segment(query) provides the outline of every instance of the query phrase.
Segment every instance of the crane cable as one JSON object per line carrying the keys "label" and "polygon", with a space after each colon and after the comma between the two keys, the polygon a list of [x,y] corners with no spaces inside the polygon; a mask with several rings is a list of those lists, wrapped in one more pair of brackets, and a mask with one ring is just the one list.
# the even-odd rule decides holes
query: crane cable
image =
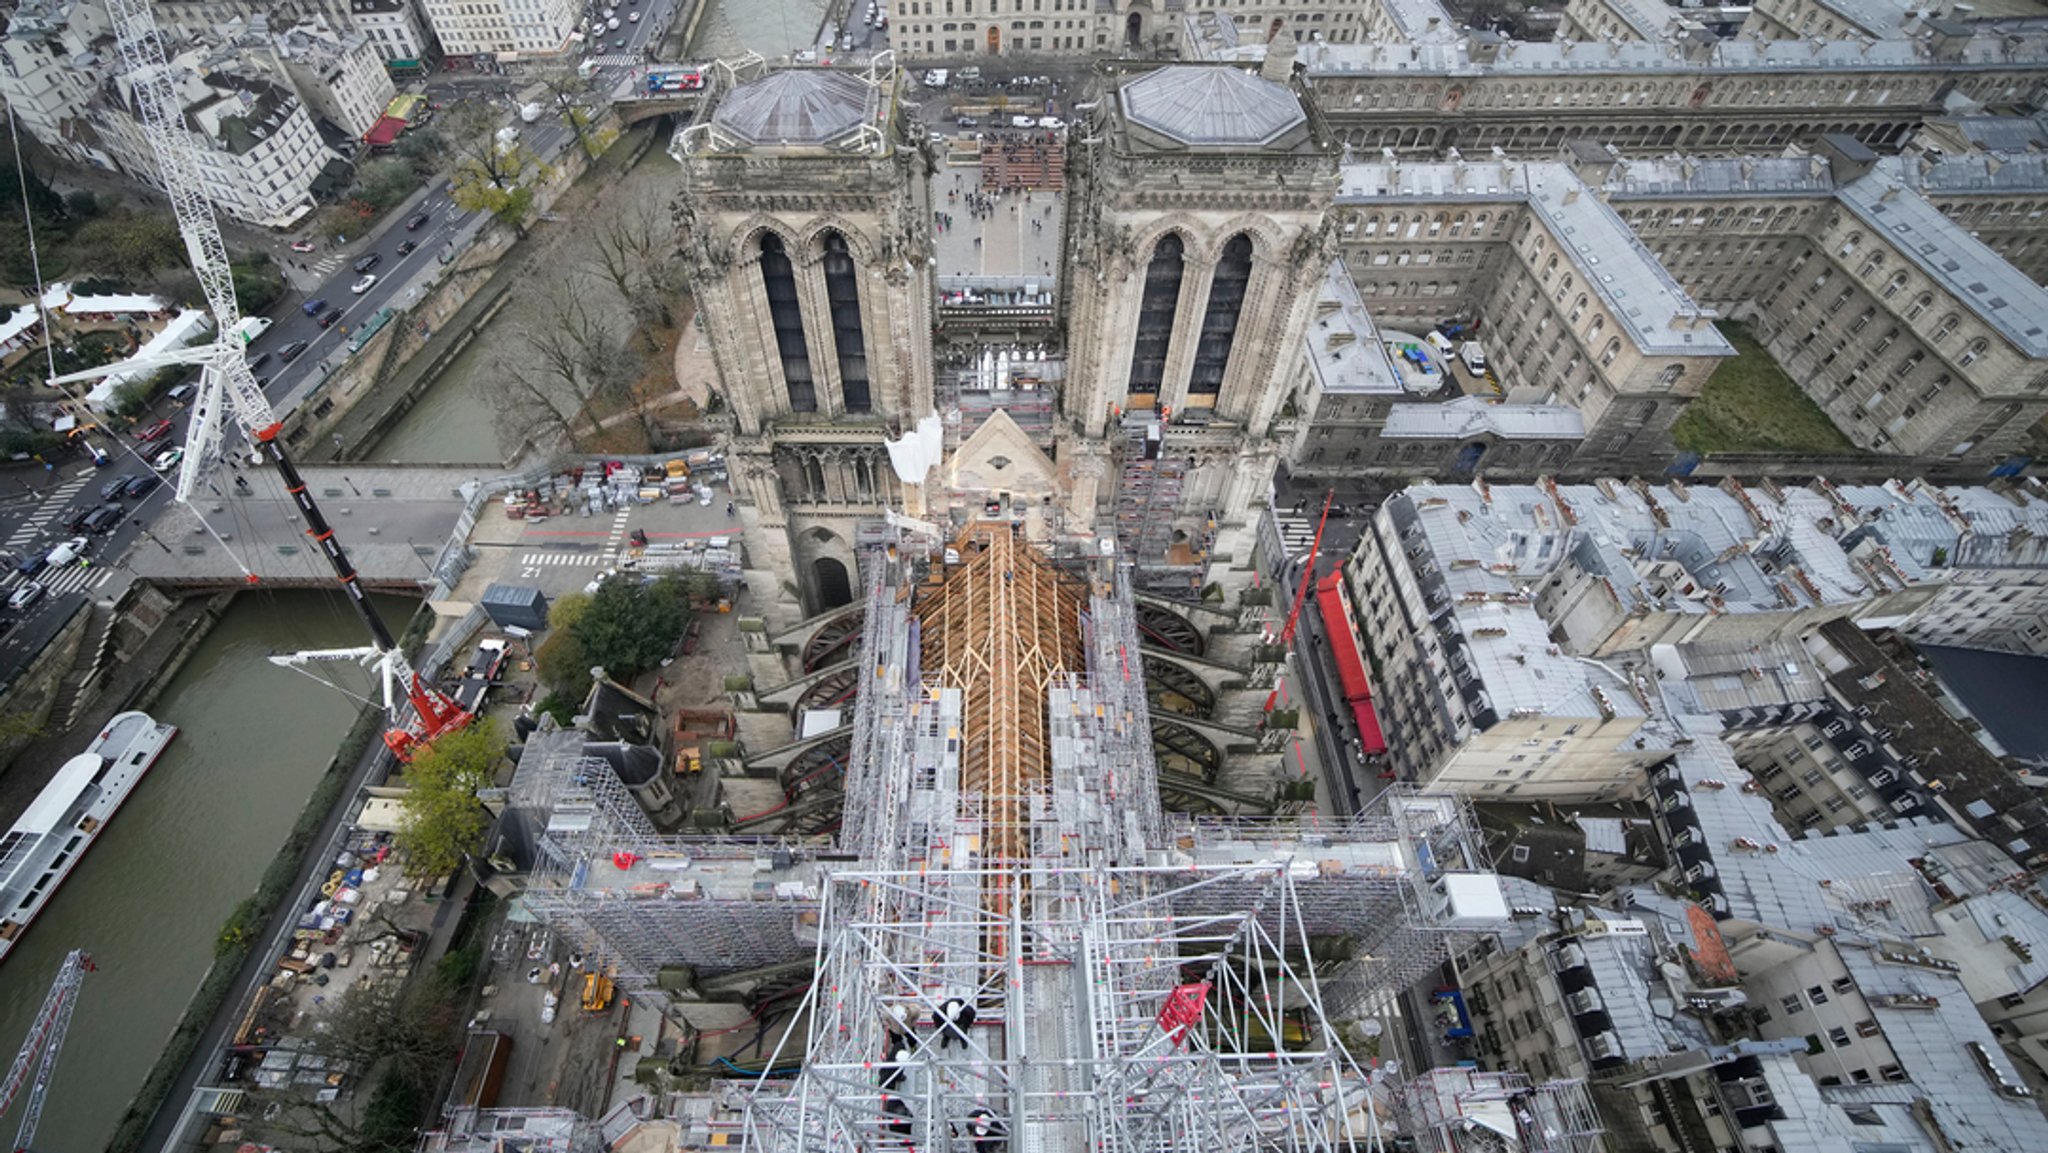
{"label": "crane cable", "polygon": [[[21,156],[18,127],[11,103],[7,109],[10,138],[24,214],[24,223],[35,284],[37,308],[42,319],[47,376],[46,384],[57,376],[54,363],[54,329],[51,322],[28,194],[27,174]],[[252,579],[256,576],[206,519],[194,509],[195,518],[225,551],[244,577]],[[108,438],[117,448],[153,474],[155,467],[124,440],[110,431]],[[91,411],[84,398],[65,385],[49,385],[60,390],[84,411]]]}

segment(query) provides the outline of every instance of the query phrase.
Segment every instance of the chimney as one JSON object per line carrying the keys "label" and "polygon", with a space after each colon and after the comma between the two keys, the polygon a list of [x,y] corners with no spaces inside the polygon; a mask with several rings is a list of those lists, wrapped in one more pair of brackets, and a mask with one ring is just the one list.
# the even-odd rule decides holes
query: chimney
{"label": "chimney", "polygon": [[1267,81],[1279,84],[1289,84],[1292,78],[1298,47],[1296,39],[1291,31],[1283,29],[1279,36],[1268,44],[1264,60],[1260,68],[1260,76]]}

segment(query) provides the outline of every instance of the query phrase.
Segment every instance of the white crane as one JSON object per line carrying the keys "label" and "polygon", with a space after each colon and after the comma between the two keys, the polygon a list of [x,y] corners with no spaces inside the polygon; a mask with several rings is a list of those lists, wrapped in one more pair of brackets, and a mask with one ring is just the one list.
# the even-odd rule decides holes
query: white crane
{"label": "white crane", "polygon": [[31,1089],[13,1147],[17,1150],[29,1150],[41,1115],[53,1069],[66,1035],[84,975],[94,970],[89,956],[82,950],[72,950],[64,960],[0,1091],[0,1115],[4,1115],[26,1084]]}
{"label": "white crane", "polygon": [[351,654],[380,673],[388,712],[401,692],[413,705],[415,717],[386,731],[386,744],[402,759],[409,759],[414,747],[467,724],[472,716],[421,678],[409,665],[360,585],[355,570],[279,439],[281,423],[248,366],[238,328],[241,321],[228,255],[184,119],[174,71],[168,66],[163,37],[147,0],[105,0],[124,71],[193,267],[214,318],[213,342],[52,379],[51,384],[72,383],[135,370],[151,371],[173,365],[199,365],[201,376],[175,492],[185,502],[220,454],[230,413],[257,460],[273,461],[315,540],[372,636],[372,644]]}

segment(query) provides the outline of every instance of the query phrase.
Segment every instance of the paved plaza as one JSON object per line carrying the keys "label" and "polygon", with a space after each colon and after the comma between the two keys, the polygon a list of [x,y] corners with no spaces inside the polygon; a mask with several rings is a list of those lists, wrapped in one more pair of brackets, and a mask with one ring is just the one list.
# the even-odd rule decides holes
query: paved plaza
{"label": "paved plaza", "polygon": [[[1063,205],[1061,192],[1041,191],[982,193],[980,164],[948,165],[932,177],[932,202],[935,213],[950,220],[935,220],[935,245],[941,289],[952,287],[952,277],[1041,280],[1048,290],[1058,269]],[[971,210],[972,197],[985,197],[989,208],[985,217]]]}

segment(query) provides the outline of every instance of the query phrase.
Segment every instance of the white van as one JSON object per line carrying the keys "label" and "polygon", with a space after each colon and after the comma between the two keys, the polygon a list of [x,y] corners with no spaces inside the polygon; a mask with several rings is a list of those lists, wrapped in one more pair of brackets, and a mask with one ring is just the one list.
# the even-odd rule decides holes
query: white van
{"label": "white van", "polygon": [[86,536],[72,538],[66,542],[52,549],[47,555],[46,562],[50,568],[59,568],[72,564],[81,557],[89,546],[89,540]]}
{"label": "white van", "polygon": [[1425,342],[1443,358],[1447,360],[1456,354],[1456,348],[1454,343],[1440,331],[1432,330],[1425,337]]}
{"label": "white van", "polygon": [[924,82],[927,87],[938,89],[946,88],[950,73],[945,69],[931,69],[925,74]]}
{"label": "white van", "polygon": [[1483,348],[1479,342],[1467,341],[1460,348],[1459,355],[1468,370],[1477,376],[1483,376],[1488,368]]}

